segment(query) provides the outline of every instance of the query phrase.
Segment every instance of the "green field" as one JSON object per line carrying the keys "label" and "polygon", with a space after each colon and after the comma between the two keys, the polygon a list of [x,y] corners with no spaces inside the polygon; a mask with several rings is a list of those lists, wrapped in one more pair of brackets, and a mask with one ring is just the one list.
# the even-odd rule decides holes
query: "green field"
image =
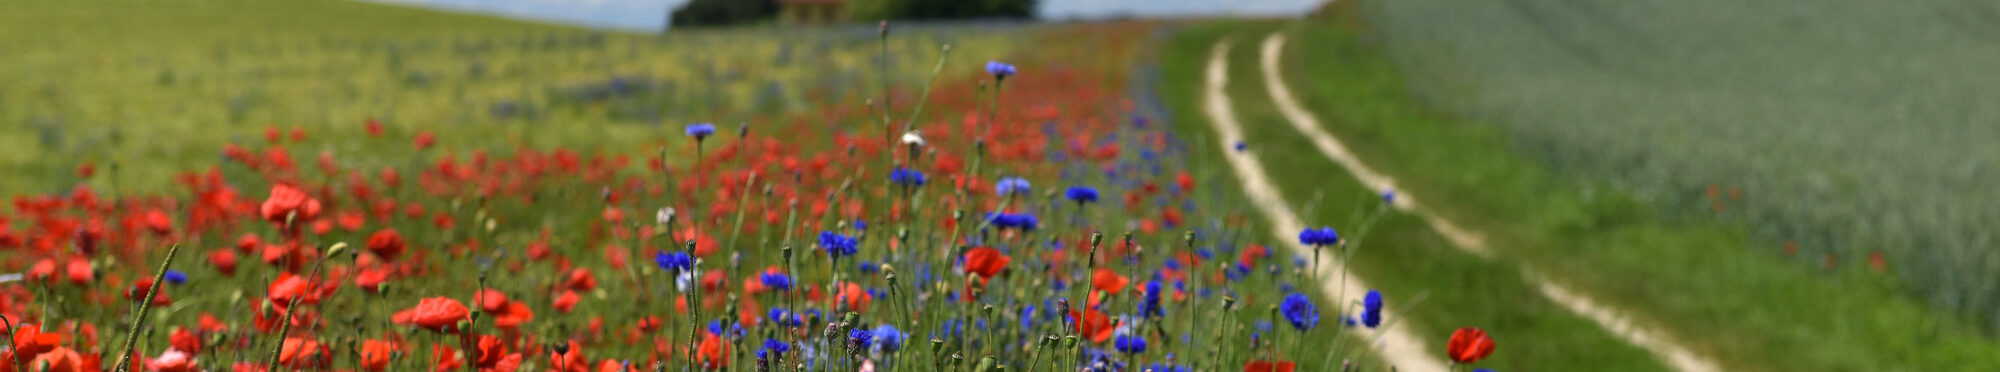
{"label": "green field", "polygon": [[1989,333],[2000,329],[2000,256],[1991,224],[2000,218],[2000,201],[1988,189],[2000,182],[2000,149],[1991,145],[2000,135],[2000,76],[1991,72],[2000,62],[2000,7],[1990,2],[1950,0],[1903,2],[1858,1],[1754,2],[1716,0],[1595,2],[1558,0],[1453,1],[1366,1],[1369,40],[1387,48],[1413,80],[1412,94],[1426,102],[1503,128],[1521,148],[1559,173],[1612,179],[1611,186],[1669,214],[1703,220],[1715,210],[1706,188],[1724,190],[1721,219],[1745,226],[1759,242],[1747,248],[1758,255],[1775,256],[1785,240],[1798,242],[1800,267],[1819,267],[1829,255],[1841,271],[1865,271],[1870,253],[1880,252],[1904,291],[1942,310],[1975,316]]}
{"label": "green field", "polygon": [[[102,0],[30,1],[0,4],[0,44],[7,62],[0,74],[0,132],[0,167],[35,176],[0,178],[0,194],[65,191],[74,180],[72,169],[86,163],[117,170],[92,181],[99,188],[169,186],[172,173],[212,164],[225,144],[264,141],[250,134],[264,128],[303,129],[316,138],[359,138],[359,125],[371,117],[381,120],[393,134],[432,130],[446,149],[502,144],[589,146],[609,150],[640,149],[637,139],[696,121],[724,123],[776,118],[824,105],[860,107],[880,90],[877,37],[872,26],[797,32],[772,28],[678,32],[667,36],[608,32],[346,1],[309,1],[296,4],[233,0],[202,0],[167,3]],[[926,78],[942,44],[952,44],[965,67],[1001,54],[1017,28],[934,26],[903,30],[889,45],[891,84],[909,89]],[[350,145],[291,149],[300,157],[329,151],[341,156],[365,150]],[[588,131],[542,129],[553,127],[592,128]]]}
{"label": "green field", "polygon": [[[1385,52],[1384,32],[1309,20],[1278,28],[1292,36],[1284,64],[1295,93],[1368,163],[1405,181],[1404,187],[1444,214],[1489,234],[1489,243],[1501,249],[1501,260],[1550,273],[1627,311],[1734,370],[1977,370],[1996,365],[1994,343],[1969,322],[1927,305],[1888,279],[1851,262],[1830,273],[1782,255],[1768,239],[1743,226],[1744,220],[1706,218],[1594,174],[1546,162],[1540,144],[1521,139],[1532,135],[1435,101],[1431,92],[1505,92],[1504,87],[1427,85],[1454,75],[1430,75]],[[1265,122],[1246,121],[1252,146],[1270,164],[1282,164],[1280,185],[1297,204],[1309,200],[1297,194],[1325,190],[1331,195],[1367,193],[1324,175],[1344,173],[1279,122],[1262,88],[1254,72],[1232,71],[1232,94],[1243,117],[1254,118],[1264,111]],[[1426,282],[1428,287],[1450,287],[1451,274],[1423,272],[1464,254],[1444,250],[1441,257],[1356,258],[1369,267],[1403,267],[1371,278]],[[1508,307],[1532,308],[1537,299],[1497,295],[1471,307],[1505,314]],[[1258,42],[1275,27],[1235,27],[1237,44]],[[1460,269],[1457,275],[1490,281],[1508,271]],[[1199,78],[1191,66],[1166,75],[1194,88]],[[1196,96],[1168,91],[1168,101],[1194,106]],[[1256,63],[1255,55],[1237,52],[1231,69]],[[1181,48],[1204,49],[1211,40],[1191,36]],[[1592,353],[1589,346],[1567,346],[1565,350]],[[1506,293],[1503,288],[1485,288],[1473,293]],[[1542,103],[1549,109],[1574,108],[1560,103]],[[1183,120],[1199,111],[1183,108]],[[1329,204],[1341,205],[1341,197],[1328,197]],[[1561,309],[1542,308],[1541,317]],[[1707,210],[1705,203],[1687,209]]]}

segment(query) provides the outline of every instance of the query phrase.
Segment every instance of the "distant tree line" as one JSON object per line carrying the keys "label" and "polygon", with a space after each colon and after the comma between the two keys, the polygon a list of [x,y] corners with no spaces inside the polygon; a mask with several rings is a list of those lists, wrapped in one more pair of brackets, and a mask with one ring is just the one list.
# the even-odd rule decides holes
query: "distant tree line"
{"label": "distant tree line", "polygon": [[[845,0],[850,20],[909,19],[939,20],[992,18],[1021,19],[1033,17],[1039,0]],[[760,22],[775,19],[780,9],[778,0],[694,0],[671,12],[671,25],[676,27],[725,25]]]}

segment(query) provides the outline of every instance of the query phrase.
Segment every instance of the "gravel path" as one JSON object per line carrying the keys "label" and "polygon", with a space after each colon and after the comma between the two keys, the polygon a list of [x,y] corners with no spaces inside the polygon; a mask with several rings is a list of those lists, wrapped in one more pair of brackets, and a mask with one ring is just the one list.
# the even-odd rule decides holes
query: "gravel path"
{"label": "gravel path", "polygon": [[[1324,130],[1317,119],[1297,102],[1281,75],[1278,64],[1285,40],[1283,33],[1274,33],[1264,40],[1261,51],[1261,72],[1273,102],[1294,129],[1311,140],[1321,153],[1347,170],[1364,185],[1376,190],[1398,190],[1395,206],[1400,210],[1420,216],[1437,232],[1463,251],[1491,259],[1491,253],[1478,233],[1464,229],[1423,208],[1415,196],[1397,187],[1394,179],[1377,172],[1360,161],[1336,138]],[[1636,324],[1622,312],[1604,305],[1583,293],[1566,288],[1537,273],[1524,269],[1522,274],[1528,282],[1537,286],[1545,297],[1568,310],[1592,321],[1625,341],[1650,351],[1670,366],[1682,371],[1721,371],[1716,364],[1667,339],[1661,331]],[[1213,118],[1216,106],[1227,106],[1228,102],[1218,87],[1226,82],[1226,73],[1220,73],[1223,62],[1219,53],[1211,62],[1208,80],[1212,90],[1208,103]],[[1259,171],[1251,175],[1242,175],[1247,193],[1254,190],[1271,193],[1270,198],[1280,200]],[[1292,220],[1288,231],[1297,231],[1296,217],[1286,212],[1285,217]],[[1251,176],[1257,176],[1256,183],[1267,185],[1262,189],[1249,187]],[[1232,127],[1224,137],[1241,138]],[[1235,126],[1232,119],[1218,126]],[[1241,169],[1243,163],[1231,161]],[[1223,123],[1222,119],[1216,118],[1212,122]],[[1223,107],[1222,112],[1231,112],[1227,107]]]}

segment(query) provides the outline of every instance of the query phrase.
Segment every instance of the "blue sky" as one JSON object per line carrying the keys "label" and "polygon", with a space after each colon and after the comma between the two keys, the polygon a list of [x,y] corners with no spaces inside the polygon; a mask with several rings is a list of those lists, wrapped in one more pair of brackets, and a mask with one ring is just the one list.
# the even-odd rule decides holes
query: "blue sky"
{"label": "blue sky", "polygon": [[[495,14],[511,17],[578,24],[595,27],[642,30],[658,30],[664,25],[668,9],[677,7],[688,0],[365,0],[376,2],[406,4],[443,9]],[[1042,0],[1040,12],[1042,17],[1059,19],[1101,17],[1123,14],[1143,16],[1225,15],[1278,15],[1299,14],[1326,0]]]}

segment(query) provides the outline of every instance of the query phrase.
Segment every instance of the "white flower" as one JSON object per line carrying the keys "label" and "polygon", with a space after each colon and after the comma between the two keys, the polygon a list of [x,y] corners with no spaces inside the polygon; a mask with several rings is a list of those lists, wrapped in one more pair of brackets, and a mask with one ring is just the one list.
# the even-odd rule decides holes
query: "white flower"
{"label": "white flower", "polygon": [[925,141],[917,131],[911,131],[903,134],[901,140],[903,144],[908,145],[925,146]]}

